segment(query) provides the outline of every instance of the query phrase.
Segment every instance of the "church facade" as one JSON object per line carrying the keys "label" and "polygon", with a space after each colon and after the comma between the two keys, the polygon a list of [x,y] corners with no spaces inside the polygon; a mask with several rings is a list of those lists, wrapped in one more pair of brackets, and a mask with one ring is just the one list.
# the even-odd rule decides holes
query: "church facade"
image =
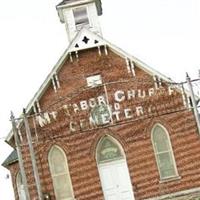
{"label": "church facade", "polygon": [[5,161],[2,165],[10,170],[16,199],[22,200],[26,199],[77,200],[159,200],[163,199],[186,200],[200,200],[200,140],[196,122],[187,91],[175,84],[168,78],[154,70],[136,58],[128,54],[107,41],[102,37],[101,28],[97,18],[102,14],[101,0],[65,0],[56,6],[61,22],[65,24],[70,44],[27,107],[23,115],[13,121],[13,129],[7,137],[7,142],[13,147],[18,146]]}

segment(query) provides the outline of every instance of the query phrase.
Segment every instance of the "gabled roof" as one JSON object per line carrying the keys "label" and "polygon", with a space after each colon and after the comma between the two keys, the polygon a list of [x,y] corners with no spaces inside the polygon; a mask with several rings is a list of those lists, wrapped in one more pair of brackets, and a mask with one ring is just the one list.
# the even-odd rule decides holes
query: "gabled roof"
{"label": "gabled roof", "polygon": [[[31,109],[36,101],[38,101],[43,94],[46,90],[48,86],[51,81],[52,77],[62,66],[65,61],[70,55],[70,53],[96,47],[101,46],[105,46],[118,55],[126,59],[128,58],[136,64],[138,64],[139,69],[140,68],[149,74],[154,76],[155,75],[162,79],[163,80],[168,82],[172,82],[172,80],[164,75],[160,73],[141,61],[119,48],[109,42],[100,36],[96,34],[85,28],[84,28],[80,31],[79,31],[75,38],[72,41],[69,46],[65,51],[58,61],[45,80],[39,89],[31,100],[26,108],[27,114]],[[12,131],[11,130],[6,139],[6,142],[10,143],[9,142],[13,135]],[[86,36],[90,40],[86,43],[83,41]],[[94,41],[99,41],[97,42]]]}
{"label": "gabled roof", "polygon": [[10,164],[14,164],[13,163],[18,161],[18,157],[16,149],[15,151],[14,149],[11,153],[2,164],[2,166],[6,167],[10,165]]}

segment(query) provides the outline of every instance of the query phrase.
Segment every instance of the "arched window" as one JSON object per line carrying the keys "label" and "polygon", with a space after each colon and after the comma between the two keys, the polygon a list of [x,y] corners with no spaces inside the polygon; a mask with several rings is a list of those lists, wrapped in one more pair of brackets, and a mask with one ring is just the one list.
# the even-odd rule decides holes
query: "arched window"
{"label": "arched window", "polygon": [[158,125],[155,125],[152,131],[152,141],[154,149],[156,159],[158,168],[159,169],[160,177],[161,179],[165,179],[177,176],[177,170],[174,157],[172,148],[168,132],[167,131],[163,126],[156,124]]}
{"label": "arched window", "polygon": [[63,150],[57,146],[53,146],[50,151],[49,154],[48,158],[50,169],[51,175],[53,180],[53,184],[56,198],[58,200],[70,200],[74,199],[73,192],[70,175],[69,173],[67,161],[65,154]]}
{"label": "arched window", "polygon": [[22,177],[20,172],[18,172],[16,179],[17,188],[19,199],[20,200],[26,200],[25,189],[22,181]]}
{"label": "arched window", "polygon": [[110,162],[115,160],[119,160],[124,158],[121,147],[112,137],[106,136],[102,138],[98,145],[97,150],[97,162],[100,163]]}

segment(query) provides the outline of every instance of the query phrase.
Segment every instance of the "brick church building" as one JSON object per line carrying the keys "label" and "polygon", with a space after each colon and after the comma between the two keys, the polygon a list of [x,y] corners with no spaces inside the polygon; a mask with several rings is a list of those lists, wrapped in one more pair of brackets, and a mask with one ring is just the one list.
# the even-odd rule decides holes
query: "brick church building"
{"label": "brick church building", "polygon": [[18,119],[12,116],[13,128],[5,141],[15,149],[4,162],[3,166],[10,170],[16,199],[23,200],[36,200],[40,199],[63,200],[159,200],[163,199],[184,200],[200,200],[200,140],[196,122],[189,98],[188,92],[178,85],[174,84],[171,80],[124,51],[105,40],[102,36],[101,28],[98,19],[102,12],[101,0],[65,0],[56,6],[61,23],[65,24],[70,44],[30,102],[23,114]]}

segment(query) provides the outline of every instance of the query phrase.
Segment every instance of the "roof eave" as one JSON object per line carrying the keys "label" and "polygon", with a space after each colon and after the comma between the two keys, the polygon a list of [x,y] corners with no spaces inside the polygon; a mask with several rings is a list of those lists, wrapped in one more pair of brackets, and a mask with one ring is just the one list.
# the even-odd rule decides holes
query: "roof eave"
{"label": "roof eave", "polygon": [[86,4],[91,2],[95,2],[95,0],[82,0],[78,1],[73,1],[66,3],[61,2],[61,3],[56,6],[57,9],[62,8],[73,7],[73,6]]}
{"label": "roof eave", "polygon": [[4,161],[1,165],[6,168],[8,168],[8,166],[17,162],[18,162],[18,157],[16,149],[15,151],[14,149]]}
{"label": "roof eave", "polygon": [[2,167],[3,165],[3,167],[8,169],[8,165],[9,166],[19,161],[18,160],[18,159],[14,160],[12,162],[5,164],[1,164]]}

